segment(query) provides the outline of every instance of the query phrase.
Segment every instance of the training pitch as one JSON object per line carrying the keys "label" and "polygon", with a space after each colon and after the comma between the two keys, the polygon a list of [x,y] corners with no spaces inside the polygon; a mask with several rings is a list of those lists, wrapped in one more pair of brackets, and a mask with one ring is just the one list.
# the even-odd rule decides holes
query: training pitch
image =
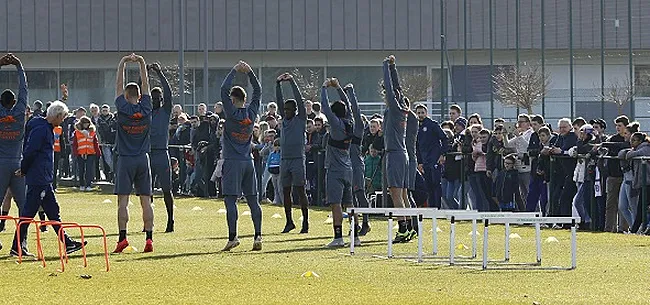
{"label": "training pitch", "polygon": [[[65,272],[61,273],[56,238],[51,229],[42,236],[47,265],[44,269],[34,258],[28,258],[20,265],[8,254],[14,226],[11,222],[0,236],[4,247],[0,253],[0,287],[4,304],[163,304],[380,304],[552,304],[579,303],[584,304],[647,303],[650,290],[647,280],[650,267],[650,237],[605,233],[578,232],[578,268],[571,271],[511,271],[481,270],[459,266],[450,267],[429,262],[418,264],[401,259],[384,260],[371,255],[386,253],[386,219],[371,219],[372,231],[362,239],[363,244],[351,258],[348,248],[330,250],[323,247],[331,240],[332,226],[326,222],[329,213],[323,209],[311,209],[310,234],[298,234],[299,228],[290,234],[280,234],[285,222],[282,207],[263,205],[263,252],[252,252],[252,225],[246,203],[239,204],[239,232],[241,245],[229,253],[219,253],[227,238],[226,217],[222,200],[194,199],[176,199],[176,233],[163,233],[166,216],[162,198],[155,198],[154,253],[140,253],[145,243],[138,197],[131,196],[129,240],[136,253],[110,255],[111,271],[105,272],[102,247],[97,231],[88,231],[88,267],[84,269],[80,251],[70,256]],[[114,249],[117,238],[116,196],[93,193],[81,193],[63,189],[58,195],[63,220],[103,225],[109,235],[109,252]],[[567,265],[570,261],[569,231],[544,229],[542,233],[544,265]],[[527,262],[535,259],[534,229],[528,226],[513,226],[511,232],[521,236],[510,238],[512,262]],[[503,257],[503,225],[490,226],[490,258]],[[470,225],[465,223],[457,227],[457,255],[469,255],[471,251]],[[448,254],[449,223],[439,222],[440,255]],[[395,255],[417,253],[417,241],[406,244],[398,244],[393,247]],[[424,253],[431,252],[431,220],[425,220]],[[30,251],[36,252],[34,228],[30,227]],[[295,209],[294,220],[299,227],[300,210]],[[479,226],[479,246],[482,240],[482,226]],[[71,237],[78,238],[78,233],[70,230]],[[10,215],[17,214],[14,205]]]}

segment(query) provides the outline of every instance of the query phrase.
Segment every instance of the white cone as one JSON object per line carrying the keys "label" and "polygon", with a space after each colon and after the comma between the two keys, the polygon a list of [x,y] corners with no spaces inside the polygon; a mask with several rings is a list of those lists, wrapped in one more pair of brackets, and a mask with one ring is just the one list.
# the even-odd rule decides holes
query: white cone
{"label": "white cone", "polygon": [[545,241],[547,243],[558,243],[559,241],[556,237],[550,236],[552,237],[548,237]]}
{"label": "white cone", "polygon": [[201,207],[197,206],[196,205],[193,209],[192,207],[192,211],[202,211],[203,209]]}
{"label": "white cone", "polygon": [[329,224],[333,223],[333,218],[329,217],[325,220],[325,224]]}
{"label": "white cone", "polygon": [[510,239],[521,239],[521,236],[519,234],[515,233],[511,233],[509,236]]}
{"label": "white cone", "polygon": [[220,209],[216,212],[219,214],[225,214],[228,212],[224,209]]}
{"label": "white cone", "polygon": [[271,217],[275,219],[281,219],[282,217],[280,214],[276,213],[271,216]]}
{"label": "white cone", "polygon": [[250,216],[251,214],[251,212],[249,211],[244,211],[242,214],[242,216]]}
{"label": "white cone", "polygon": [[110,204],[113,202],[109,199],[106,199],[102,202],[105,204]]}

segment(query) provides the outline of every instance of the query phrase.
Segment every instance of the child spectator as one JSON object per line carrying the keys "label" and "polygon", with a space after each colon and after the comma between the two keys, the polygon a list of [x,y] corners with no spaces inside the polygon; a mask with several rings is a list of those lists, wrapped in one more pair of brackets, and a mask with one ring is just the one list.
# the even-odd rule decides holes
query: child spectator
{"label": "child spectator", "polygon": [[499,172],[496,178],[495,188],[496,190],[496,197],[499,203],[499,208],[503,211],[515,211],[515,193],[518,192],[518,170],[515,168],[516,158],[514,154],[510,154],[504,157],[503,170]]}
{"label": "child spectator", "polygon": [[80,185],[79,189],[82,191],[92,191],[91,184],[95,174],[95,163],[97,159],[101,154],[98,141],[95,130],[95,126],[88,117],[82,116],[76,124],[72,139],[72,152],[76,159]]}
{"label": "child spectator", "polygon": [[280,165],[281,161],[280,148],[280,140],[276,138],[273,142],[273,149],[270,153],[267,162],[267,169],[271,176],[271,180],[273,185],[274,193],[274,197],[273,204],[283,205],[283,199],[282,186],[280,183]]}
{"label": "child spectator", "polygon": [[381,190],[382,188],[381,158],[379,155],[379,151],[375,149],[373,145],[370,145],[369,154],[365,157],[364,161],[365,167],[366,191],[368,193],[374,193],[374,191]]}
{"label": "child spectator", "polygon": [[178,159],[176,157],[172,157],[170,158],[171,166],[171,171],[172,189],[173,195],[177,196],[180,189],[180,168]]}
{"label": "child spectator", "polygon": [[[475,162],[474,167],[473,181],[472,188],[476,195],[477,200],[476,209],[483,211],[496,210],[496,205],[492,198],[492,184],[490,179],[488,178],[487,173],[486,158],[487,146],[490,136],[490,131],[487,129],[480,129],[478,139],[474,140],[472,146],[472,158]],[[481,127],[477,125],[472,126],[472,130]]]}

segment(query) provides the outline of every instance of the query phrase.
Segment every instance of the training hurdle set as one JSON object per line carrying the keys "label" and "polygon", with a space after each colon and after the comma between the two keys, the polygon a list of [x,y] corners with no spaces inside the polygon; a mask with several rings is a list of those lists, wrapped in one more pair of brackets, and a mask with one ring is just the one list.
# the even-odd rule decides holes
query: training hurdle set
{"label": "training hurdle set", "polygon": [[[15,226],[15,231],[17,240],[21,240],[20,226],[34,224],[36,236],[36,259],[41,261],[42,267],[46,267],[46,262],[43,250],[40,229],[45,226],[51,226],[56,225],[60,226],[57,234],[58,250],[59,258],[61,265],[60,272],[65,272],[65,264],[69,262],[69,258],[65,248],[64,235],[64,229],[79,229],[81,237],[83,264],[84,268],[88,266],[85,239],[85,229],[98,229],[101,233],[103,245],[106,272],[110,271],[109,257],[106,232],[102,226],[91,224],[81,224],[74,222],[67,222],[49,221],[37,220],[25,217],[0,216],[1,220],[9,220],[13,222]],[[18,247],[18,264],[23,263],[23,258],[22,247]]]}
{"label": "training hurdle set", "polygon": [[[346,208],[351,220],[351,226],[355,225],[354,214],[380,215],[388,218],[387,241],[387,255],[373,255],[374,257],[389,259],[399,258],[412,260],[418,263],[430,261],[437,264],[475,266],[481,266],[482,270],[493,269],[512,269],[525,266],[530,269],[569,270],[576,268],[577,248],[576,226],[580,221],[580,217],[541,217],[539,212],[480,212],[472,210],[439,210],[435,208]],[[571,267],[560,267],[556,266],[542,267],[541,234],[541,224],[571,224]],[[536,261],[528,263],[510,263],[510,224],[519,225],[534,225],[535,229],[536,255]],[[417,255],[403,256],[394,255],[392,238],[394,217],[418,217],[418,248]],[[488,256],[489,240],[489,228],[490,224],[503,224],[505,228],[505,245],[503,260],[489,260]],[[456,255],[456,224],[460,221],[472,221],[472,243],[471,256],[462,256]],[[446,220],[450,222],[450,229],[449,256],[438,255],[438,220]],[[425,255],[423,248],[423,220],[425,219],[432,219],[432,244],[433,250],[431,255]],[[482,261],[477,261],[478,225],[479,220],[484,224],[483,237],[483,248]],[[350,243],[350,255],[355,255],[354,243]],[[354,230],[351,230],[351,240],[354,240]]]}

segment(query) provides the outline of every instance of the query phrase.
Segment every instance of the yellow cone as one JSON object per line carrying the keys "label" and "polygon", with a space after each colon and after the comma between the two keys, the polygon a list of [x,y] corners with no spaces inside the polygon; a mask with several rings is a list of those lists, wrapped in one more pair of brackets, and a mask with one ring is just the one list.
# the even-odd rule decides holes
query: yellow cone
{"label": "yellow cone", "polygon": [[468,250],[469,248],[465,245],[461,243],[457,245],[456,248],[458,250]]}
{"label": "yellow cone", "polygon": [[316,273],[312,271],[308,271],[304,273],[300,276],[303,277],[312,277],[319,278],[320,276]]}
{"label": "yellow cone", "polygon": [[138,252],[138,251],[135,247],[131,246],[127,246],[123,251],[123,253],[125,253],[129,254]]}

